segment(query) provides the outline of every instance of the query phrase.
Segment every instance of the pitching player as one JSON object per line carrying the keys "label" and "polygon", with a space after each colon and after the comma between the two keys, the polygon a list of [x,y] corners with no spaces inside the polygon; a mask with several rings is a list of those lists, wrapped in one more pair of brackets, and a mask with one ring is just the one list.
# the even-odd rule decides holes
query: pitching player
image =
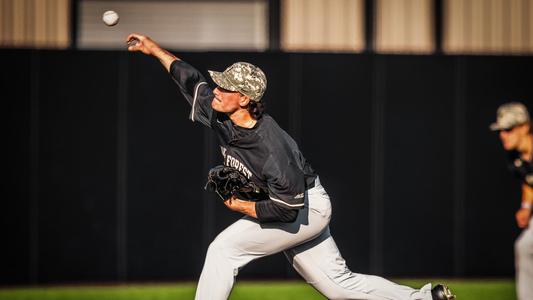
{"label": "pitching player", "polygon": [[136,44],[128,47],[128,51],[138,51],[158,58],[176,83],[191,106],[190,119],[211,128],[217,136],[225,165],[233,167],[266,192],[266,199],[259,201],[247,201],[233,196],[223,202],[228,208],[246,215],[221,232],[209,246],[196,292],[196,299],[227,299],[232,289],[235,277],[241,268],[253,260],[283,251],[295,269],[322,294],[329,299],[369,299],[374,300],[389,299],[399,300],[406,299],[454,299],[449,290],[443,284],[431,289],[431,284],[427,284],[419,290],[396,284],[376,276],[353,273],[347,267],[330,233],[328,225],[331,217],[331,205],[329,197],[315,172],[299,150],[295,142],[264,110],[262,98],[267,86],[266,76],[259,68],[249,63],[239,62],[232,65],[223,72],[208,71],[217,86],[214,90],[210,88],[202,74],[185,62],[160,47],[148,37],[132,33],[127,40],[137,39]]}
{"label": "pitching player", "polygon": [[532,217],[531,213],[533,202],[533,136],[531,132],[531,124],[528,112],[526,108],[523,104],[517,102],[513,102],[502,105],[498,108],[497,115],[497,121],[490,126],[493,131],[499,131],[499,135],[503,148],[508,152],[509,164],[509,168],[522,182],[522,200],[520,208],[515,215],[518,226],[524,230],[522,232],[515,242],[515,261],[517,289],[518,300],[529,300],[533,299],[533,226],[530,226]]}

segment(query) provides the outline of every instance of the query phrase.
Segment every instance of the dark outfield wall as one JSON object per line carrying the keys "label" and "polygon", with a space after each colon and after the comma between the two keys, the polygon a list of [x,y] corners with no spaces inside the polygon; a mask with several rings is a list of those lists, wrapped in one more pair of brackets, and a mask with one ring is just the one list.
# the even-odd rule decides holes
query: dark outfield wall
{"label": "dark outfield wall", "polygon": [[[270,80],[265,97],[270,113],[297,140],[332,197],[335,212],[330,228],[349,266],[355,271],[390,276],[513,276],[513,241],[519,232],[513,218],[519,203],[519,184],[506,172],[505,159],[496,135],[488,130],[498,105],[509,100],[523,100],[532,109],[533,90],[531,84],[532,57],[381,56],[377,55],[257,53],[186,53],[181,56],[205,73],[207,69],[221,70],[238,59],[261,65]],[[5,181],[0,231],[3,239],[0,261],[0,284],[197,279],[207,246],[218,233],[238,217],[203,189],[206,171],[220,160],[218,149],[210,131],[188,121],[189,107],[168,75],[155,59],[125,52],[92,52],[1,50],[0,54],[2,103],[4,107],[7,182]],[[296,278],[282,254],[251,263],[241,273],[241,278]]]}

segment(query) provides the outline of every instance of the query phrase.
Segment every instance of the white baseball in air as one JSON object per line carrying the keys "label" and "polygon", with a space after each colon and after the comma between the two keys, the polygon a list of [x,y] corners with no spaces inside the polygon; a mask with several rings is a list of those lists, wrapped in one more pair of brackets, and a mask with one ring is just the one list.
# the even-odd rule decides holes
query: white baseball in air
{"label": "white baseball in air", "polygon": [[117,24],[119,20],[119,15],[114,11],[110,10],[103,13],[102,19],[105,24],[109,26],[113,26]]}

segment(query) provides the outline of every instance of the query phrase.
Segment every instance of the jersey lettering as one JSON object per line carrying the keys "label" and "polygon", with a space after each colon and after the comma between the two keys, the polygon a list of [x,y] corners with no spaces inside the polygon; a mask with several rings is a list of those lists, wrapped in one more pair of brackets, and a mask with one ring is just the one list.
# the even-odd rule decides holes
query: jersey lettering
{"label": "jersey lettering", "polygon": [[227,149],[225,147],[221,147],[221,151],[224,158],[224,165],[231,167],[237,170],[247,177],[249,180],[252,176],[252,173],[244,164],[234,157],[230,155],[227,153]]}
{"label": "jersey lettering", "polygon": [[221,152],[224,158],[225,161],[226,158],[226,153],[227,149],[226,148],[221,146]]}

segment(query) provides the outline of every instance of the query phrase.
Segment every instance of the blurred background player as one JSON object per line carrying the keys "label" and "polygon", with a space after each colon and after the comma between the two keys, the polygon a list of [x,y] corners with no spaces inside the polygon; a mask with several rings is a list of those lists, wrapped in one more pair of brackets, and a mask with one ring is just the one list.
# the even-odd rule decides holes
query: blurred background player
{"label": "blurred background player", "polygon": [[497,112],[497,121],[490,126],[491,130],[498,131],[503,148],[508,152],[509,168],[522,182],[522,200],[520,209],[516,213],[516,220],[519,227],[523,229],[520,235],[515,242],[515,259],[517,290],[518,299],[523,300],[529,300],[533,299],[533,226],[529,226],[531,223],[531,212],[533,201],[533,136],[531,132],[531,124],[529,115],[527,109],[523,104],[516,102],[500,105]]}

